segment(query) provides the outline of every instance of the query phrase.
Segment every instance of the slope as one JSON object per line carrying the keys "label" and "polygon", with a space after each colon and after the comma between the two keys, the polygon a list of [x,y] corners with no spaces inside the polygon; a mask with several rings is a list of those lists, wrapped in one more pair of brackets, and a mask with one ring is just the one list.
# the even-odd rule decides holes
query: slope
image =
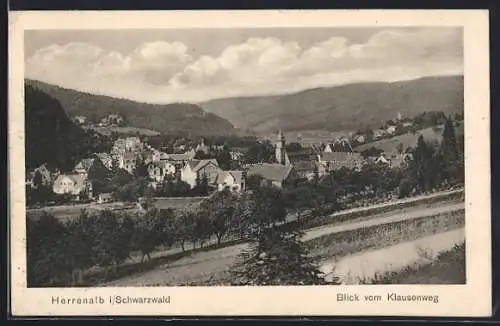
{"label": "slope", "polygon": [[96,95],[63,88],[34,80],[25,80],[26,84],[45,92],[59,101],[66,112],[70,117],[82,115],[95,122],[109,114],[119,114],[124,118],[129,126],[133,127],[150,129],[162,133],[207,134],[230,134],[236,131],[230,123],[214,114],[205,112],[198,105],[185,103],[161,104],[149,104],[136,102],[129,100],[100,95]]}
{"label": "slope", "polygon": [[322,129],[332,131],[357,129],[365,125],[373,127],[379,127],[381,121],[395,118],[399,112],[405,117],[415,116],[426,111],[442,111],[446,114],[452,114],[463,111],[463,76],[440,76],[438,77],[427,77],[414,80],[390,83],[384,82],[359,83],[332,87],[311,89],[292,94],[280,95],[232,98],[212,100],[199,104],[205,111],[214,113],[230,121],[235,127],[245,129],[252,129],[261,133],[268,133],[280,128],[287,130],[317,130]]}

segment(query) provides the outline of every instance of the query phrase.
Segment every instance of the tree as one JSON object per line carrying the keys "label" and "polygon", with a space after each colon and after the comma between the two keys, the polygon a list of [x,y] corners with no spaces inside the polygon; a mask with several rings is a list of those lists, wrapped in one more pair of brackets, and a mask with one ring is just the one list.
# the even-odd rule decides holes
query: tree
{"label": "tree", "polygon": [[208,194],[209,188],[209,184],[207,176],[204,173],[201,177],[198,173],[196,180],[196,184],[194,189],[193,189],[195,194],[201,196],[205,196]]}
{"label": "tree", "polygon": [[271,142],[266,140],[261,143],[256,143],[249,147],[248,151],[245,155],[244,159],[247,164],[260,163],[276,163],[275,153],[275,149]]}
{"label": "tree", "polygon": [[63,223],[62,223],[52,215],[47,213],[43,213],[38,220],[27,219],[27,276],[28,286],[43,286],[60,284],[64,278],[68,276],[72,269],[71,258],[72,253],[68,249],[68,243],[66,235],[66,229]]}
{"label": "tree", "polygon": [[146,213],[138,217],[136,224],[133,240],[134,245],[137,250],[141,251],[141,262],[142,264],[147,256],[150,261],[151,257],[150,255],[162,241],[162,236],[160,233],[160,225],[158,217],[159,213],[157,209],[151,206]]}
{"label": "tree", "polygon": [[92,232],[92,223],[97,223],[96,219],[89,216],[85,210],[82,210],[80,216],[76,219],[70,221],[67,226],[68,245],[68,249],[72,254],[72,269],[78,273],[78,278],[76,281],[73,277],[73,284],[78,283],[82,283],[83,279],[83,271],[88,268],[93,266],[95,263],[94,240]]}
{"label": "tree", "polygon": [[175,225],[176,227],[175,233],[175,237],[180,243],[183,252],[185,250],[185,243],[188,241],[192,241],[194,232],[195,224],[195,214],[191,211],[188,210],[180,212],[176,217]]}
{"label": "tree", "polygon": [[404,151],[404,147],[403,143],[399,143],[396,148],[399,154],[402,154]]}
{"label": "tree", "polygon": [[135,178],[145,178],[149,176],[149,173],[146,165],[144,160],[139,158],[134,171]]}
{"label": "tree", "polygon": [[258,190],[261,186],[264,179],[261,175],[256,174],[252,174],[247,177],[246,184],[247,189],[252,190]]}
{"label": "tree", "polygon": [[209,240],[212,233],[212,226],[208,217],[206,213],[200,210],[192,211],[192,215],[194,219],[193,231],[191,239],[193,244],[193,248],[196,248],[196,242],[200,242],[200,247],[203,248],[203,245],[206,240]]}
{"label": "tree", "polygon": [[241,212],[243,217],[242,226],[250,232],[260,232],[261,228],[266,228],[284,221],[287,213],[285,207],[285,202],[281,190],[272,186],[263,186],[247,196],[246,210]]}
{"label": "tree", "polygon": [[286,150],[291,152],[296,151],[298,151],[302,149],[302,148],[301,144],[296,142],[291,142],[293,143],[289,143],[286,147]]}
{"label": "tree", "polygon": [[175,243],[175,213],[173,209],[161,209],[159,212],[157,227],[159,232],[159,244],[163,245],[170,246]]}
{"label": "tree", "polygon": [[417,145],[413,152],[413,159],[410,164],[410,169],[412,178],[416,181],[421,191],[425,191],[431,189],[436,181],[436,161],[433,156],[434,152],[433,148],[426,143],[422,135],[420,135],[417,142]]}
{"label": "tree", "polygon": [[109,267],[114,265],[116,270],[121,262],[123,262],[125,258],[129,256],[130,250],[130,239],[131,237],[130,230],[121,226],[120,217],[111,211],[105,210],[98,215],[94,215],[92,219],[91,228],[90,232],[93,236],[93,250],[96,256],[96,263],[105,268],[106,278],[108,277]]}
{"label": "tree", "polygon": [[377,148],[373,146],[361,152],[361,154],[365,159],[369,157],[376,157],[383,153],[383,150]]}
{"label": "tree", "polygon": [[400,198],[404,198],[410,196],[413,187],[413,183],[411,179],[410,178],[406,178],[402,180],[401,181],[399,187],[399,192],[398,197]]}
{"label": "tree", "polygon": [[441,144],[438,151],[441,174],[442,179],[448,181],[454,181],[459,179],[458,170],[459,165],[461,160],[460,153],[458,149],[453,122],[449,117],[445,123],[442,138]]}
{"label": "tree", "polygon": [[212,230],[215,234],[217,238],[217,244],[220,244],[222,237],[226,235],[230,230],[232,225],[233,217],[237,210],[237,201],[234,195],[229,190],[225,190],[216,193],[204,206],[204,211],[208,214]]}
{"label": "tree", "polygon": [[[250,248],[239,255],[239,258],[232,271],[234,285],[255,285],[259,286],[268,285],[322,285],[329,284],[324,278],[321,271],[318,268],[316,261],[308,255],[306,248],[301,240],[303,233],[297,230],[286,231],[278,227],[269,227],[262,230],[251,239]],[[331,284],[338,284],[338,280],[334,280]]]}
{"label": "tree", "polygon": [[223,151],[218,152],[216,156],[216,159],[219,165],[222,170],[230,170],[232,166],[231,154],[229,150],[228,146],[224,146],[222,150]]}
{"label": "tree", "polygon": [[33,184],[34,188],[38,188],[43,185],[43,177],[40,171],[38,170],[36,170],[33,179]]}
{"label": "tree", "polygon": [[148,186],[148,181],[144,178],[140,178],[131,181],[115,190],[114,197],[119,200],[131,202],[137,202],[138,198],[143,196],[145,191]]}

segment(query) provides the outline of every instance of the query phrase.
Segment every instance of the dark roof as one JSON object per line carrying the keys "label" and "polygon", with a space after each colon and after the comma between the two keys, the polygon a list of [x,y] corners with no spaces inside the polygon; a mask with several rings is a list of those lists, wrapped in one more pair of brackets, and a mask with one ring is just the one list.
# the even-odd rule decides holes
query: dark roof
{"label": "dark roof", "polygon": [[350,144],[347,140],[343,139],[342,139],[332,143],[328,144],[330,148],[333,152],[353,152],[352,148]]}
{"label": "dark roof", "polygon": [[363,159],[360,153],[355,152],[349,153],[351,152],[325,152],[320,155],[322,161],[331,161],[329,162],[336,161],[357,160],[362,161]]}
{"label": "dark roof", "polygon": [[208,159],[204,160],[193,160],[188,162],[188,164],[192,170],[196,172],[197,171],[211,163],[218,167],[219,167],[218,163],[216,159]]}
{"label": "dark roof", "polygon": [[358,167],[365,162],[360,154],[355,152],[351,153],[345,152],[326,152],[321,155],[321,161],[326,162],[330,164],[330,168],[334,170],[344,167],[351,169]]}
{"label": "dark roof", "polygon": [[283,182],[289,175],[293,168],[293,166],[287,165],[264,163],[259,164],[254,164],[249,166],[248,175],[260,175],[267,180]]}

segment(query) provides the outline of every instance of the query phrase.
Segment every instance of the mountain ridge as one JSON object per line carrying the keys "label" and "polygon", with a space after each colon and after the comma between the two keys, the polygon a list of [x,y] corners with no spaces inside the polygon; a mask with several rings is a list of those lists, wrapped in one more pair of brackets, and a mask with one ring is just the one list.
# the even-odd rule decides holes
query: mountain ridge
{"label": "mountain ridge", "polygon": [[233,134],[237,132],[233,125],[224,119],[212,113],[206,112],[196,104],[186,103],[157,104],[137,102],[132,100],[85,92],[62,87],[31,79],[25,79],[25,84],[48,94],[59,101],[65,112],[71,117],[82,115],[93,121],[97,121],[108,114],[117,114],[122,115],[130,126],[149,129],[164,133],[182,133],[199,135],[204,134]]}
{"label": "mountain ridge", "polygon": [[414,116],[427,111],[442,111],[446,114],[451,114],[463,111],[463,76],[459,75],[422,77],[412,80],[392,82],[363,82],[327,87],[318,87],[288,94],[280,95],[245,96],[211,100],[198,103],[204,110],[222,117],[231,122],[236,128],[247,129],[252,129],[260,133],[265,133],[279,129],[292,130],[317,130],[321,129],[333,131],[358,129],[365,125],[376,127],[381,121],[395,118],[399,112],[404,116]]}

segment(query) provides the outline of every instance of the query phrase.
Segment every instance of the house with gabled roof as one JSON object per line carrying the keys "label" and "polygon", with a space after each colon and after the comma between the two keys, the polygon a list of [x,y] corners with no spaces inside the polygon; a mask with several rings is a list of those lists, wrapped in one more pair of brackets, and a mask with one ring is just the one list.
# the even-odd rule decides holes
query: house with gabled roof
{"label": "house with gabled roof", "polygon": [[244,176],[246,175],[245,171],[222,171],[218,176],[217,180],[218,190],[221,191],[225,189],[229,189],[231,191],[235,192],[239,192],[244,191],[246,186],[245,181],[246,177]]}
{"label": "house with gabled roof", "polygon": [[101,160],[96,157],[92,157],[90,158],[86,158],[81,160],[77,163],[73,169],[73,172],[83,176],[86,180],[87,179],[91,170],[97,171],[98,170],[105,172],[105,171],[109,170],[102,162]]}
{"label": "house with gabled roof", "polygon": [[222,172],[216,159],[205,159],[203,160],[191,160],[187,162],[185,166],[181,170],[181,180],[189,184],[193,189],[196,185],[197,179],[207,178],[209,184],[214,185],[216,183],[219,173]]}
{"label": "house with gabled roof", "polygon": [[324,147],[324,152],[330,153],[333,152],[353,152],[352,146],[351,145],[347,139],[343,138],[339,138],[333,143],[326,144],[325,149]]}
{"label": "house with gabled roof", "polygon": [[274,186],[281,188],[288,182],[298,177],[292,165],[287,165],[267,163],[259,163],[257,164],[253,164],[248,167],[247,175],[250,176],[254,175],[258,175],[262,177],[265,181]]}
{"label": "house with gabled roof", "polygon": [[46,164],[42,164],[42,165],[38,167],[32,171],[27,173],[27,184],[31,185],[32,187],[36,187],[35,181],[35,177],[38,173],[40,175],[40,179],[39,181],[41,185],[47,186],[51,185],[57,176],[49,170]]}
{"label": "house with gabled roof", "polygon": [[83,195],[87,196],[89,199],[92,198],[92,183],[87,180],[84,175],[78,174],[61,174],[55,179],[53,186],[53,192],[60,195],[65,194],[75,195],[79,197]]}
{"label": "house with gabled roof", "polygon": [[196,153],[193,148],[189,151],[187,151],[183,153],[169,153],[161,152],[160,157],[160,161],[166,161],[172,164],[176,167],[177,171],[181,171],[189,161],[193,160],[196,155]]}

